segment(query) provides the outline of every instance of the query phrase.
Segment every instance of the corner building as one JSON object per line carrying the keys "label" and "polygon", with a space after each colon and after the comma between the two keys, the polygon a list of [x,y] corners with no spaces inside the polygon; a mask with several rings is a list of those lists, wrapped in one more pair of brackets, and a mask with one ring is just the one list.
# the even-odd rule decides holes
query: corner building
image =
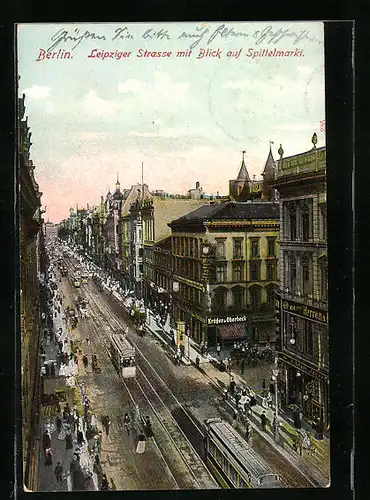
{"label": "corner building", "polygon": [[247,339],[254,342],[275,342],[276,327],[274,306],[275,294],[278,284],[278,258],[279,204],[272,202],[226,202],[205,205],[168,224],[172,228],[171,251],[173,260],[172,287],[172,321],[174,325],[183,320],[191,337],[197,342],[206,341],[211,345],[221,342],[232,342],[237,339]]}
{"label": "corner building", "polygon": [[312,138],[313,148],[305,153],[283,158],[284,152],[280,145],[277,176],[273,186],[277,189],[280,195],[280,290],[276,302],[278,317],[278,337],[279,361],[282,367],[282,373],[280,377],[280,388],[284,405],[296,404],[302,407],[304,415],[308,420],[322,417],[325,424],[329,424],[329,398],[328,307],[327,298],[328,284],[326,196],[326,147],[316,148],[317,138],[315,133]]}

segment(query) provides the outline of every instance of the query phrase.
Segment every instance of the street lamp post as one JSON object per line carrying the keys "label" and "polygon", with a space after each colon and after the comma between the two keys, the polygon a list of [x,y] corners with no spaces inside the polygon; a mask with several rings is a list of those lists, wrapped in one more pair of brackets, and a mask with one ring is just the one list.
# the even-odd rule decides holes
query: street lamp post
{"label": "street lamp post", "polygon": [[274,366],[272,370],[273,375],[272,377],[274,381],[275,385],[275,414],[274,437],[276,442],[278,442],[280,437],[279,432],[278,411],[278,374],[279,376],[278,360],[276,357]]}

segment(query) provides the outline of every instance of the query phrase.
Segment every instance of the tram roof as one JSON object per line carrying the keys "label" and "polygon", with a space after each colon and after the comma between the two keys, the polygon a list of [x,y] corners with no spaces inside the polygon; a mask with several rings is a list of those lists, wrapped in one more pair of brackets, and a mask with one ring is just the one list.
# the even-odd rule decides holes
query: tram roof
{"label": "tram roof", "polygon": [[252,475],[256,478],[259,478],[264,475],[273,472],[268,464],[261,458],[257,454],[230,424],[225,421],[209,421],[207,424],[212,434],[212,438],[216,438],[214,442],[218,441],[235,460]]}
{"label": "tram roof", "polygon": [[111,338],[113,342],[116,346],[119,351],[130,356],[133,356],[135,352],[135,349],[128,340],[125,336],[124,334],[119,333],[115,333],[111,335]]}

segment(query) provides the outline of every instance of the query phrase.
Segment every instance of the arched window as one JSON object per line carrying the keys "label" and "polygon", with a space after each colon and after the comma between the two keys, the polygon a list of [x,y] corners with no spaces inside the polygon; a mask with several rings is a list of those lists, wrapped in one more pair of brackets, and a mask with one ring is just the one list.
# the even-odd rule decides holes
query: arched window
{"label": "arched window", "polygon": [[328,267],[327,256],[324,256],[319,259],[320,286],[320,299],[326,301],[328,297]]}
{"label": "arched window", "polygon": [[295,292],[296,291],[297,279],[297,270],[296,261],[296,257],[293,253],[288,257],[289,261],[289,288],[291,292]]}
{"label": "arched window", "polygon": [[267,303],[272,304],[274,304],[275,300],[275,286],[273,285],[269,285],[268,287],[267,285],[266,291],[267,299]]}
{"label": "arched window", "polygon": [[297,233],[296,212],[296,207],[294,203],[292,203],[288,205],[288,209],[289,229],[290,229],[289,234],[289,239],[293,241],[297,240]]}
{"label": "arched window", "polygon": [[227,289],[221,287],[214,290],[213,309],[218,312],[226,309],[227,303]]}
{"label": "arched window", "polygon": [[261,287],[259,286],[253,286],[249,288],[250,304],[252,310],[259,310],[261,303]]}
{"label": "arched window", "polygon": [[306,295],[312,295],[313,291],[312,268],[312,260],[311,256],[307,254],[303,254],[302,259],[302,272],[303,294]]}
{"label": "arched window", "polygon": [[302,234],[302,240],[305,241],[309,241],[309,239],[311,239],[310,216],[310,209],[308,204],[304,203],[301,208]]}
{"label": "arched window", "polygon": [[233,303],[233,307],[236,309],[241,309],[244,307],[245,303],[245,292],[244,288],[240,287],[234,287],[233,289],[232,287]]}

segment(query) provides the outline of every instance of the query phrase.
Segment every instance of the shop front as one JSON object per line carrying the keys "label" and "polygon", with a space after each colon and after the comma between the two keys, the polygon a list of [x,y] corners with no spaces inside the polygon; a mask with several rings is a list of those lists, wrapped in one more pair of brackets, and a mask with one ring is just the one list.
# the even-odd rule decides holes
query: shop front
{"label": "shop front", "polygon": [[280,390],[283,395],[286,406],[297,405],[301,407],[306,418],[311,421],[322,418],[325,425],[329,422],[328,407],[328,375],[310,366],[306,363],[289,356],[287,353],[279,353],[279,359],[283,364],[284,367],[280,383]]}
{"label": "shop front", "polygon": [[232,343],[236,341],[246,340],[247,318],[244,314],[239,316],[215,317],[207,317],[207,341],[210,346],[215,345],[219,343],[223,344]]}

